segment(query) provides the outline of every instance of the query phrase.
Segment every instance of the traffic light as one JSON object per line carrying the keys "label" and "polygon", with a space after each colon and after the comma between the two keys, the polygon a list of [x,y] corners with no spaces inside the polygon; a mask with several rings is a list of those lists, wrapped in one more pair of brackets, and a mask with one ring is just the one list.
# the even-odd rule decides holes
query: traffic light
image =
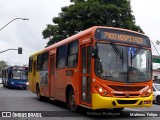
{"label": "traffic light", "polygon": [[22,54],[22,48],[20,47],[18,47],[18,54]]}

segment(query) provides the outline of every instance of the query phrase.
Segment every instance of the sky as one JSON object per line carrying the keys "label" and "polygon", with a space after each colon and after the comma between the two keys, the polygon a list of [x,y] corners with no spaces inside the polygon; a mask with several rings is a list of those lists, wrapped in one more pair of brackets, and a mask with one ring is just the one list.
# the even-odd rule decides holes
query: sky
{"label": "sky", "polygon": [[48,40],[43,39],[42,32],[46,27],[47,24],[53,24],[52,22],[52,18],[58,16],[58,13],[62,12],[61,11],[61,7],[70,5],[70,0],[59,0],[0,0],[0,28],[1,28],[5,25],[12,20],[16,18],[27,18],[30,20],[24,20],[18,19],[13,21],[0,31],[0,52],[11,48],[16,49],[19,47],[23,47],[23,54],[18,54],[17,50],[10,50],[6,52],[0,54],[0,61],[2,60],[7,62],[11,65],[24,65],[28,64],[28,59],[30,55],[44,48],[45,47]]}
{"label": "sky", "polygon": [[[131,5],[133,13],[131,13],[135,16],[136,24],[137,25],[139,25],[144,32],[150,39],[152,42],[151,41],[152,49],[152,54],[155,55],[160,55],[160,45],[157,45],[156,42],[157,40],[160,41],[160,27],[159,29],[160,23],[160,15],[159,13],[160,9],[159,4],[160,6],[160,0],[151,0],[153,1],[147,0],[131,0]],[[153,69],[160,68],[160,64],[158,63],[153,63]],[[156,47],[156,49],[154,48]],[[155,50],[157,49],[157,51]],[[158,51],[158,53],[156,52]],[[154,46],[155,44],[155,47]]]}
{"label": "sky", "polygon": [[[1,28],[5,25],[12,20],[16,18],[26,18],[30,19],[25,21],[24,20],[18,19],[13,21],[0,31],[0,52],[10,48],[15,49],[19,47],[23,47],[23,54],[16,54],[19,53],[15,50],[11,50],[0,54],[0,60],[6,61],[7,62],[11,65],[24,65],[28,64],[28,59],[30,55],[44,48],[45,47],[48,40],[43,39],[42,32],[46,27],[47,24],[53,24],[52,22],[52,18],[59,16],[58,15],[61,11],[61,7],[71,5],[70,0],[16,0],[0,0],[0,28]],[[156,41],[160,39],[160,31],[159,27],[160,23],[160,17],[159,13],[160,9],[159,4],[160,6],[160,0],[153,0],[152,2],[149,0],[131,0],[131,8],[133,12],[132,14],[135,16],[136,24],[140,26],[145,33],[153,42],[157,48],[159,50],[160,50],[160,46],[156,45]],[[158,54],[153,47],[153,53],[154,55],[158,55]]]}

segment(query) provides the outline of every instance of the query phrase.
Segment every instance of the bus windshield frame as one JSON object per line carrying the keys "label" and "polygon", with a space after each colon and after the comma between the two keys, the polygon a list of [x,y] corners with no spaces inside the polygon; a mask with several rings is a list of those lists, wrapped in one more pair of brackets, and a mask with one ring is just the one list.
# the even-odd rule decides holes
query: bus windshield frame
{"label": "bus windshield frame", "polygon": [[[142,38],[146,42],[142,42],[142,46],[140,43],[130,43],[125,41],[106,39],[108,38],[102,39],[97,39],[99,36],[99,34],[97,38],[97,33],[95,33],[96,42],[97,56],[95,59],[95,74],[100,78],[106,80],[120,82],[130,83],[141,82],[150,81],[152,78],[152,57],[150,47],[150,43],[148,39],[148,37],[137,34],[133,34],[128,32],[123,31],[123,35],[126,33],[135,37],[137,36]],[[119,41],[124,44],[121,44],[116,41]],[[117,31],[117,30],[115,31],[114,32],[115,35]],[[148,48],[146,47],[141,47],[144,46],[148,46]],[[121,32],[122,31],[117,32],[120,34]],[[101,31],[104,33],[105,30]],[[103,33],[98,33],[101,34]],[[103,42],[101,41],[104,40]]]}
{"label": "bus windshield frame", "polygon": [[9,70],[9,75],[11,79],[21,80],[25,80],[28,79],[27,75],[28,77],[28,72],[27,68],[23,67],[17,67],[19,68],[15,67],[11,67]]}

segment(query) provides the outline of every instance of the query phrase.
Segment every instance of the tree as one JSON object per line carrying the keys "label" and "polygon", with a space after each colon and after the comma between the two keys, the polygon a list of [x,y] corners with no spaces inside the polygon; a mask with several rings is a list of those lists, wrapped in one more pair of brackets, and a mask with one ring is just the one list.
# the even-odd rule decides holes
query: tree
{"label": "tree", "polygon": [[61,8],[62,12],[61,13],[60,12],[58,17],[54,17],[52,21],[53,21],[54,25],[48,24],[46,28],[42,31],[43,36],[44,40],[45,39],[49,38],[49,42],[47,43],[47,47],[48,46],[57,42],[61,40],[77,33],[93,26],[104,26],[115,27],[124,28],[136,31],[141,31],[139,32],[143,33],[142,28],[141,30],[140,26],[135,25],[135,19],[133,15],[132,16],[132,12],[129,0],[70,0],[73,4]]}
{"label": "tree", "polygon": [[0,78],[2,74],[1,73],[2,69],[8,67],[9,66],[7,62],[3,61],[0,61]]}

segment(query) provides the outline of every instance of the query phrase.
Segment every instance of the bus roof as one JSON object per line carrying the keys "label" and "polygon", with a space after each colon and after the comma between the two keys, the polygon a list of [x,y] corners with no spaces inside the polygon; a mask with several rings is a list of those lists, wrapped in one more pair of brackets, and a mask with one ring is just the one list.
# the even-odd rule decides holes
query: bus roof
{"label": "bus roof", "polygon": [[111,27],[101,26],[94,26],[90,28],[89,28],[74,35],[67,38],[52,45],[47,47],[42,50],[31,55],[30,57],[35,56],[39,54],[45,52],[43,51],[48,51],[52,49],[60,46],[67,43],[72,41],[78,39],[87,35],[94,35],[95,32],[97,28],[104,28],[108,29],[117,30],[128,32],[137,34],[142,35],[148,37],[146,35],[138,32],[126,29],[120,28]]}

